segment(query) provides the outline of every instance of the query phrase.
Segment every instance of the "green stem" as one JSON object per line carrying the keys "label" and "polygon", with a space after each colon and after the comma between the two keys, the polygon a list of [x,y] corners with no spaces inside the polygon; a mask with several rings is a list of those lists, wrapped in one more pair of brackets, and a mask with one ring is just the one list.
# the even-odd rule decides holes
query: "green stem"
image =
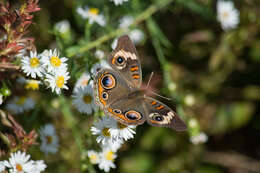
{"label": "green stem", "polygon": [[143,12],[137,16],[132,24],[131,26],[130,24],[129,28],[124,28],[120,28],[109,33],[103,36],[92,42],[87,43],[79,46],[73,46],[67,49],[66,54],[68,57],[72,57],[76,55],[77,54],[81,54],[95,47],[97,47],[103,43],[113,38],[121,35],[127,32],[129,29],[130,28],[132,28],[136,26],[147,19],[156,12],[162,8],[166,6],[172,2],[174,0],[165,0],[157,4],[153,4],[150,6]]}

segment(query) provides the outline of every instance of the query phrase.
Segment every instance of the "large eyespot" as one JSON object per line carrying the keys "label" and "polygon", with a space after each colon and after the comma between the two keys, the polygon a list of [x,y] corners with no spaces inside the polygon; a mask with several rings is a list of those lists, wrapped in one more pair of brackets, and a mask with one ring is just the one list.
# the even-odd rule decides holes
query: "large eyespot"
{"label": "large eyespot", "polygon": [[108,93],[107,92],[103,92],[102,94],[102,98],[105,100],[109,99],[108,98]]}
{"label": "large eyespot", "polygon": [[129,111],[125,113],[125,117],[131,120],[138,120],[142,118],[141,114],[139,112],[132,110]]}
{"label": "large eyespot", "polygon": [[121,114],[122,113],[121,110],[117,109],[113,109],[113,112],[117,114]]}
{"label": "large eyespot", "polygon": [[123,57],[119,56],[116,58],[116,62],[119,64],[123,64],[125,60]]}
{"label": "large eyespot", "polygon": [[153,120],[158,121],[163,121],[164,119],[164,117],[158,113],[152,113],[151,115],[150,113],[150,118],[151,116]]}
{"label": "large eyespot", "polygon": [[116,84],[114,76],[111,75],[111,74],[107,74],[103,76],[101,80],[101,82],[102,86],[106,89],[111,89],[115,87],[115,82]]}

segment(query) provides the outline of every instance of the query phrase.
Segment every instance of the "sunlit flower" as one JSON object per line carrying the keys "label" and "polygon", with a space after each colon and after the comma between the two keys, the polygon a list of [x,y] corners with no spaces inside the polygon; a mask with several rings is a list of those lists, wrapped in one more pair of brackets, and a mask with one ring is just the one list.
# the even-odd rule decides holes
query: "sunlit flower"
{"label": "sunlit flower", "polygon": [[29,173],[35,173],[33,172],[34,166],[34,161],[30,160],[30,155],[26,155],[26,153],[24,152],[19,151],[15,153],[11,153],[11,158],[10,156],[9,161],[4,161],[4,166],[5,164],[6,168],[10,169],[10,172],[13,173],[24,173],[22,172]]}
{"label": "sunlit flower", "polygon": [[217,5],[217,18],[219,22],[220,22],[223,29],[226,30],[234,28],[236,28],[239,22],[239,12],[235,7],[233,2],[232,1],[228,1],[218,0]]}
{"label": "sunlit flower", "polygon": [[39,85],[42,83],[40,81],[36,80],[26,80],[25,87],[27,89],[35,90],[39,90]]}
{"label": "sunlit flower", "polygon": [[98,135],[96,140],[97,140],[98,143],[102,143],[102,145],[106,145],[110,142],[114,142],[112,136],[111,137],[110,127],[113,126],[112,120],[111,117],[105,116],[98,120],[99,121],[94,122],[93,127],[92,125],[91,130],[93,135]]}
{"label": "sunlit flower", "polygon": [[90,85],[88,85],[84,87],[80,87],[76,88],[76,89],[72,97],[74,98],[73,101],[73,105],[77,108],[79,112],[84,113],[91,114],[92,112],[92,110],[96,110],[97,108],[97,106],[95,104],[93,92],[92,86]]}
{"label": "sunlit flower", "polygon": [[47,166],[46,165],[43,160],[38,160],[40,161],[34,161],[33,165],[34,163],[33,171],[31,172],[35,173],[39,173],[45,170]]}
{"label": "sunlit flower", "polygon": [[44,75],[42,74],[44,71],[43,65],[41,61],[41,59],[39,55],[37,55],[37,52],[34,52],[30,51],[30,57],[26,56],[23,57],[21,61],[22,63],[22,67],[21,67],[24,73],[26,73],[27,76],[31,76],[32,78],[36,78],[36,76],[41,77]]}
{"label": "sunlit flower", "polygon": [[194,136],[191,136],[190,139],[191,142],[196,145],[199,144],[207,142],[208,138],[208,137],[205,133],[201,132],[200,133]]}
{"label": "sunlit flower", "polygon": [[14,98],[7,103],[7,107],[6,107],[9,111],[14,113],[16,114],[23,113],[23,112],[34,108],[35,104],[34,100],[33,99],[29,97],[21,96],[22,97],[15,96]]}
{"label": "sunlit flower", "polygon": [[4,95],[0,94],[0,106],[3,102],[3,96]]}
{"label": "sunlit flower", "polygon": [[195,103],[195,97],[193,95],[189,94],[188,95],[184,97],[184,103],[188,106],[193,106]]}
{"label": "sunlit flower", "polygon": [[50,153],[56,153],[58,150],[59,142],[58,137],[55,130],[54,126],[51,124],[46,124],[45,126],[41,127],[39,131],[41,142],[40,150],[44,152],[45,154]]}
{"label": "sunlit flower", "polygon": [[61,89],[68,89],[67,85],[66,87],[67,81],[70,78],[69,73],[68,73],[66,68],[64,66],[63,70],[62,68],[56,71],[56,73],[54,75],[46,74],[46,82],[48,82],[49,86],[52,90],[53,93],[54,91],[58,94],[62,93],[61,92]]}
{"label": "sunlit flower", "polygon": [[130,31],[129,36],[131,40],[132,40],[134,44],[139,44],[144,38],[144,32],[143,34],[142,30],[138,29],[133,29],[135,30]]}
{"label": "sunlit flower", "polygon": [[90,73],[84,72],[77,81],[74,88],[74,92],[76,92],[76,89],[80,87],[84,87],[88,85],[92,85],[91,86],[93,85],[93,81],[92,80],[90,81],[91,78],[89,74]]}
{"label": "sunlit flower", "polygon": [[127,0],[111,0],[109,1],[113,1],[115,5],[122,5],[123,3],[129,1]]}
{"label": "sunlit flower", "polygon": [[126,142],[129,139],[134,137],[135,131],[133,129],[137,126],[131,125],[128,126],[121,123],[117,121],[112,118],[110,124],[113,124],[110,127],[110,131],[112,138],[116,139],[119,138],[123,138]]}
{"label": "sunlit flower", "polygon": [[89,23],[92,24],[96,22],[97,23],[102,26],[104,26],[106,23],[105,19],[103,15],[99,13],[99,9],[95,8],[90,8],[87,6],[85,6],[84,10],[82,7],[78,7],[77,9],[77,13],[81,15],[82,18],[87,19],[88,19]]}
{"label": "sunlit flower", "polygon": [[100,160],[99,165],[98,165],[100,169],[106,171],[104,172],[109,172],[110,170],[110,168],[115,168],[116,166],[115,167],[114,161],[117,156],[113,151],[107,148],[103,148],[103,150],[100,154]]}
{"label": "sunlit flower", "polygon": [[0,172],[4,171],[5,170],[5,166],[4,161],[0,161]]}
{"label": "sunlit flower", "polygon": [[105,59],[101,59],[103,60],[99,60],[101,61],[97,63],[92,66],[91,70],[90,70],[93,75],[94,73],[94,75],[98,73],[98,71],[104,68],[111,68],[111,67]]}
{"label": "sunlit flower", "polygon": [[134,19],[132,16],[128,15],[123,17],[119,20],[119,28],[127,28],[133,23]]}
{"label": "sunlit flower", "polygon": [[100,158],[99,153],[93,150],[90,150],[86,153],[88,153],[88,157],[91,163],[94,164],[98,164],[100,160]]}
{"label": "sunlit flower", "polygon": [[61,33],[65,33],[69,31],[70,29],[70,24],[68,20],[63,20],[55,24],[54,28],[59,32]]}
{"label": "sunlit flower", "polygon": [[108,148],[114,152],[117,152],[118,149],[120,149],[123,143],[123,140],[120,138],[115,138],[117,139],[109,140],[107,144],[103,145],[102,144],[102,148],[108,147],[106,148]]}
{"label": "sunlit flower", "polygon": [[105,57],[105,53],[101,50],[96,50],[95,53],[95,57],[99,59],[103,59]]}
{"label": "sunlit flower", "polygon": [[59,57],[59,54],[57,50],[55,48],[52,52],[52,50],[45,50],[42,54],[41,52],[42,60],[43,64],[47,70],[48,73],[56,74],[57,72],[58,71],[62,69],[67,69],[67,64],[65,63],[67,60],[67,58],[63,57]]}

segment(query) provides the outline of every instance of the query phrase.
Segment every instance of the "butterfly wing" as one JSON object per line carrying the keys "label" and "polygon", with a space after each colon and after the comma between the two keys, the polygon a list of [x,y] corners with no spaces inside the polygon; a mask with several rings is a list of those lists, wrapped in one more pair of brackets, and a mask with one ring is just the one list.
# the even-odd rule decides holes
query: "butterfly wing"
{"label": "butterfly wing", "polygon": [[131,91],[129,86],[119,73],[111,69],[101,69],[97,74],[94,79],[94,96],[96,104],[99,105],[102,109],[106,110],[109,105],[116,100],[120,99],[118,98],[126,97]]}
{"label": "butterfly wing", "polygon": [[108,59],[108,61],[110,65],[114,70],[118,71],[129,84],[131,88],[140,88],[142,80],[142,77],[141,64],[134,44],[127,35],[125,35],[118,38],[118,42],[117,45],[115,49],[111,54]]}
{"label": "butterfly wing", "polygon": [[153,126],[166,127],[172,128],[173,129],[177,131],[183,131],[187,129],[186,125],[185,124],[179,117],[176,112],[164,104],[153,98],[145,96],[143,102],[145,103],[145,107],[146,117],[148,123]]}

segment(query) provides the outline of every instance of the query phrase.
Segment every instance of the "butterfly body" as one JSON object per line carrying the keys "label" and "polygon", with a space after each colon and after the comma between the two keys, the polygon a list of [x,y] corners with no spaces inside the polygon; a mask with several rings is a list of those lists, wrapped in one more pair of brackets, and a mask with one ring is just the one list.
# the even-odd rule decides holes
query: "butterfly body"
{"label": "butterfly body", "polygon": [[99,71],[95,77],[94,84],[94,94],[96,103],[103,109],[105,113],[113,117],[120,122],[127,125],[139,125],[147,121],[150,125],[162,127],[168,127],[178,131],[182,131],[186,129],[186,125],[178,116],[174,111],[164,104],[157,100],[146,95],[146,90],[140,90],[142,79],[141,63],[134,45],[128,36],[125,35],[119,38],[117,47],[111,54],[108,59],[108,61],[112,69],[103,69]]}

